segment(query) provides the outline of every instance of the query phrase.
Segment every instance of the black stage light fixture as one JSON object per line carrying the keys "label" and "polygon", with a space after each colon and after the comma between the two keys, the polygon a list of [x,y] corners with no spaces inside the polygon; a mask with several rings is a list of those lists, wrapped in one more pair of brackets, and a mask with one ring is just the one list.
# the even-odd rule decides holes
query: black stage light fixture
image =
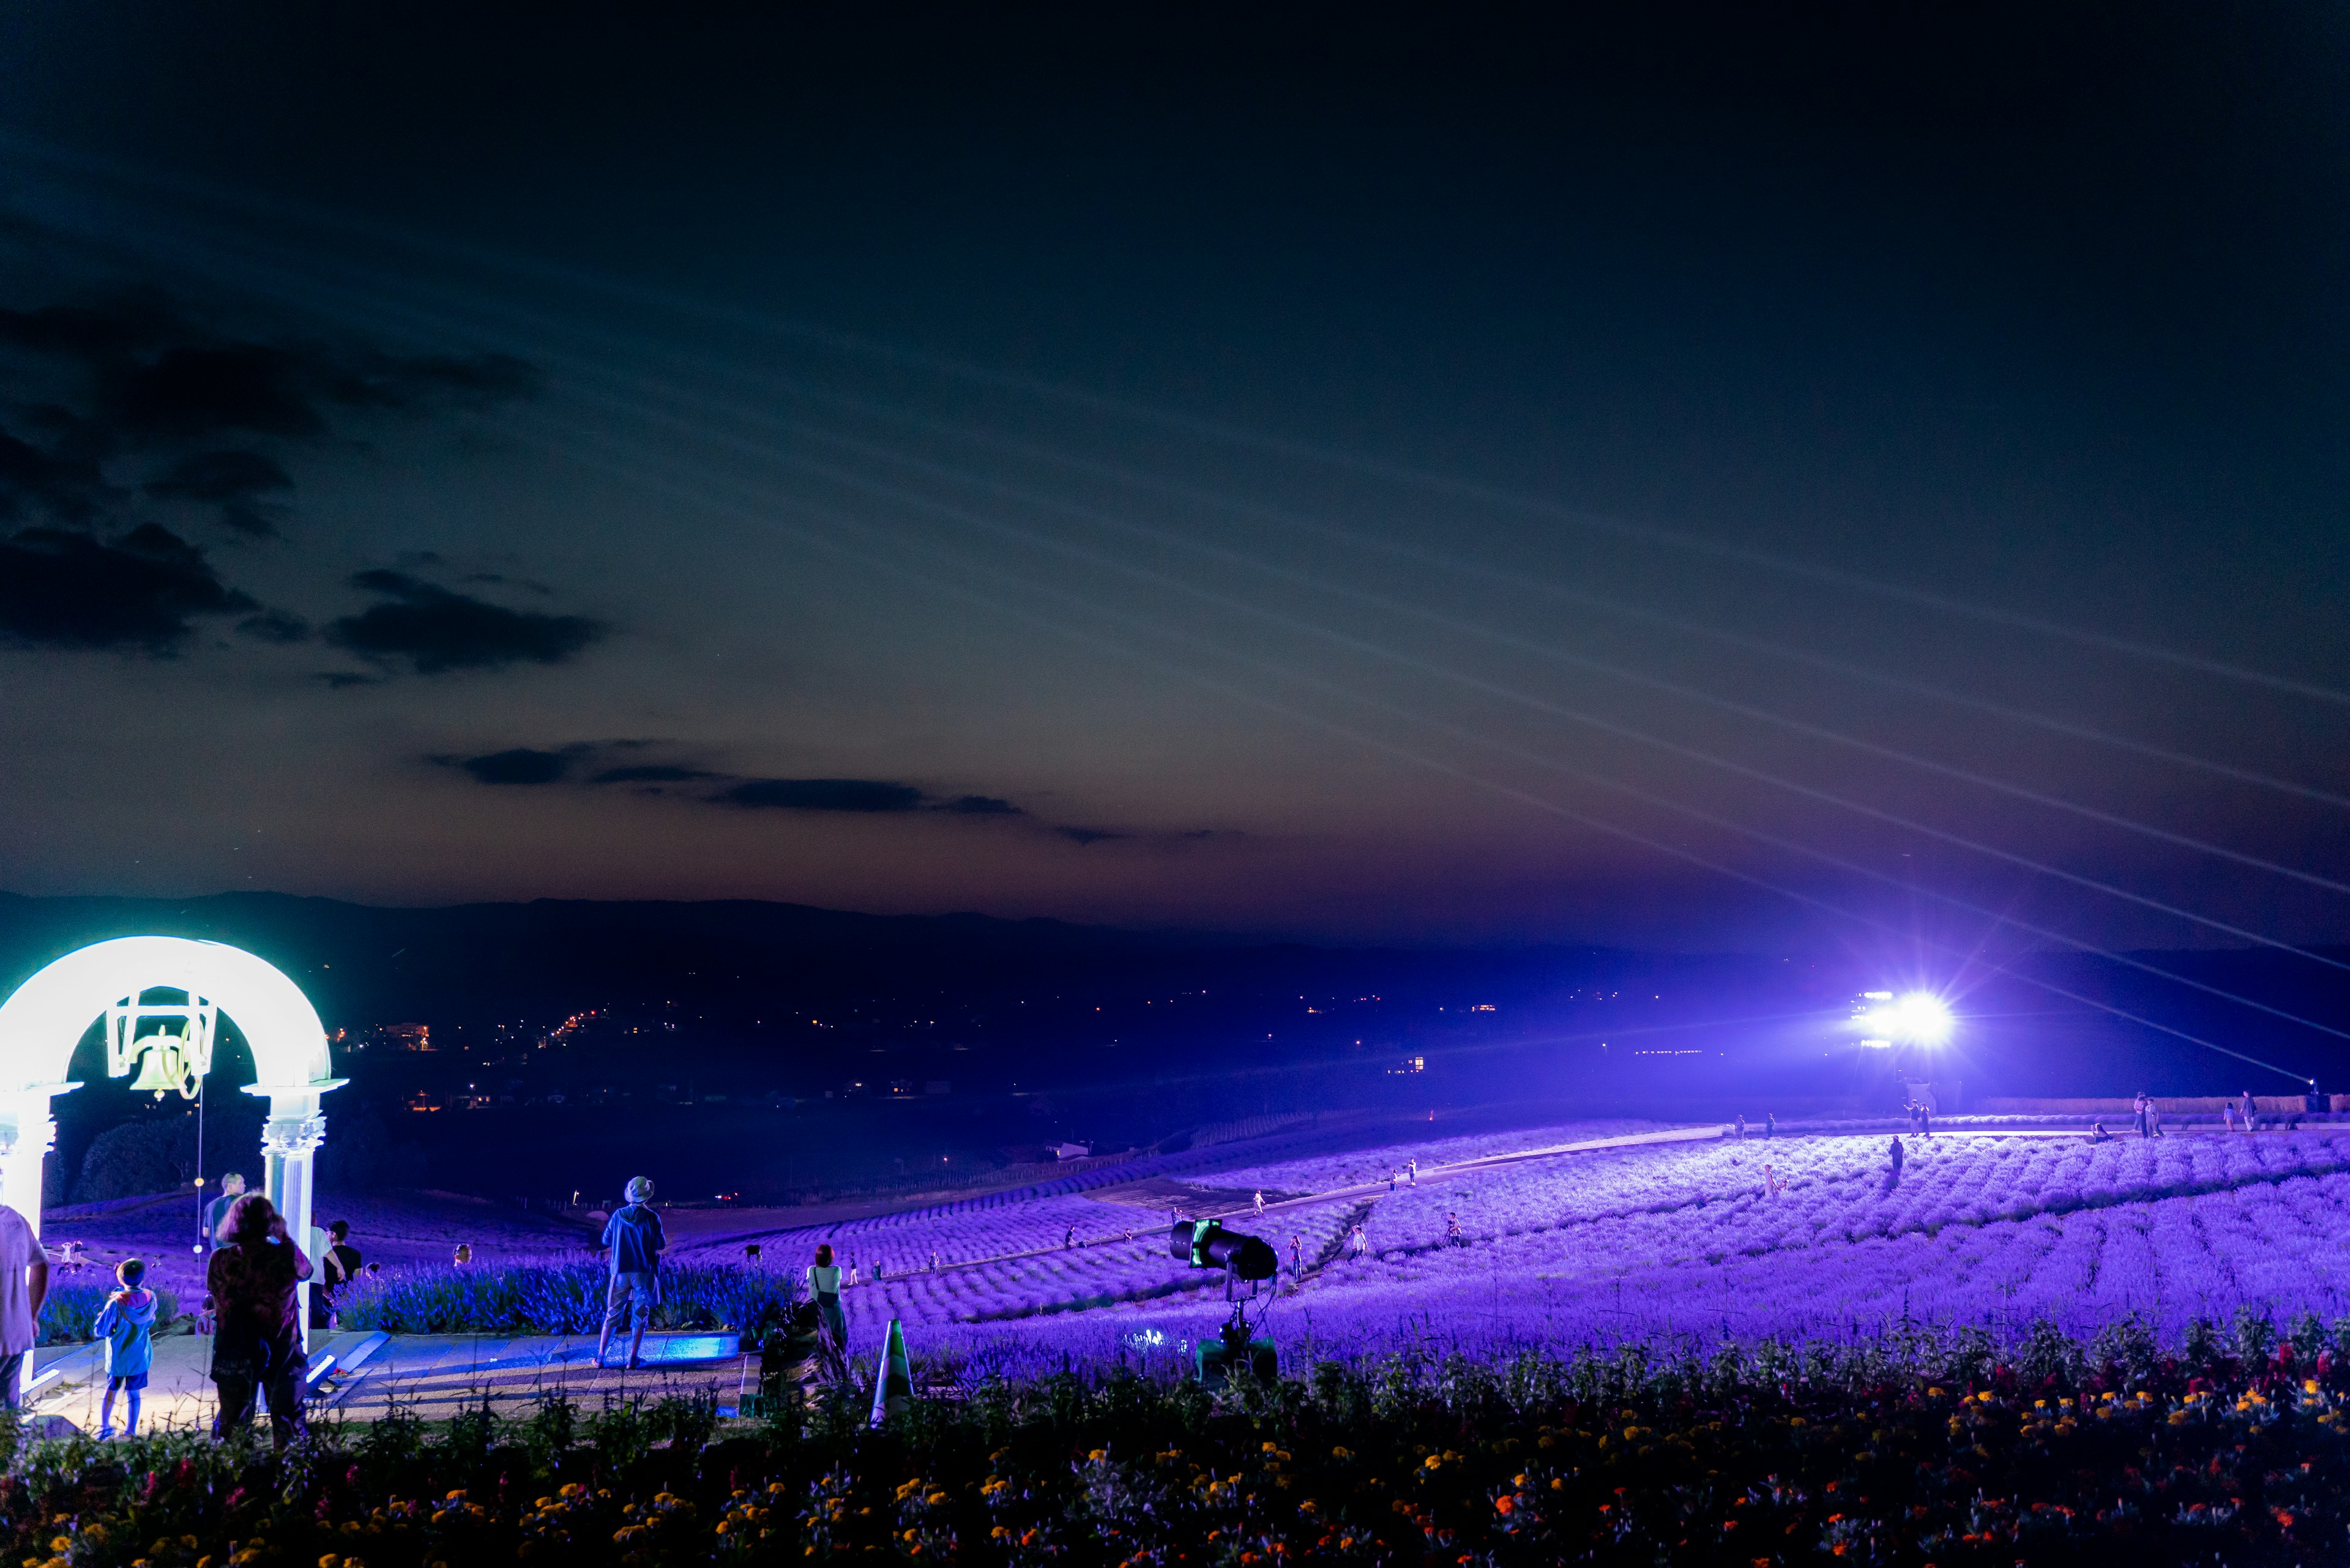
{"label": "black stage light fixture", "polygon": [[1170,1256],[1192,1267],[1222,1269],[1237,1280],[1249,1283],[1274,1278],[1279,1262],[1272,1246],[1261,1239],[1226,1231],[1220,1220],[1207,1220],[1199,1221],[1175,1221],[1170,1228]]}

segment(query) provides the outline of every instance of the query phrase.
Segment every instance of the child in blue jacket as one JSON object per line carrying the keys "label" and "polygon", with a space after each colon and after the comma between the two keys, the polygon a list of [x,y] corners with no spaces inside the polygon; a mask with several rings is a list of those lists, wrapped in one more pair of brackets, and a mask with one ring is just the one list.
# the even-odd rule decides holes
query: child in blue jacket
{"label": "child in blue jacket", "polygon": [[105,1338],[108,1383],[101,1405],[99,1439],[112,1436],[112,1417],[118,1390],[127,1395],[126,1437],[135,1433],[152,1359],[152,1330],[159,1304],[155,1293],[140,1287],[145,1267],[142,1261],[130,1258],[118,1266],[116,1272],[120,1288],[110,1293],[94,1325],[95,1335]]}

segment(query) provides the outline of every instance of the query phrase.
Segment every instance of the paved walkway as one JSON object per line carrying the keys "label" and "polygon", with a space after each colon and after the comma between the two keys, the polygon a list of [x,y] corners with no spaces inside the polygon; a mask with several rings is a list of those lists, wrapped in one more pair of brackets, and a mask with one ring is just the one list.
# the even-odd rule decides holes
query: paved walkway
{"label": "paved walkway", "polygon": [[[396,1403],[428,1419],[443,1419],[488,1395],[519,1416],[537,1395],[561,1393],[591,1412],[608,1399],[706,1392],[731,1408],[743,1387],[756,1385],[755,1357],[741,1355],[735,1334],[648,1334],[645,1368],[634,1372],[594,1367],[595,1336],[406,1335],[322,1333],[314,1337],[310,1356],[311,1418],[374,1419]],[[182,1334],[159,1339],[140,1419],[146,1429],[208,1429],[218,1407],[209,1376],[211,1339]],[[34,1417],[60,1417],[83,1432],[97,1431],[104,1386],[101,1345],[41,1348],[28,1378],[27,1408]],[[126,1414],[118,1398],[117,1423]]]}

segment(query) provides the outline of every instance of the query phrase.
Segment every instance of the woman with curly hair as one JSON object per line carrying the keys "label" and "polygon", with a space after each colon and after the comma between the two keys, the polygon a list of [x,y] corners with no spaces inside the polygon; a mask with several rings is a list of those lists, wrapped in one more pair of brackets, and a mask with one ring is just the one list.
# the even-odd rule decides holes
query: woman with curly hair
{"label": "woman with curly hair", "polygon": [[222,1247],[211,1255],[206,1282],[218,1314],[211,1374],[219,1393],[219,1410],[213,1428],[216,1438],[241,1431],[252,1420],[257,1391],[267,1401],[275,1446],[285,1449],[303,1424],[300,1402],[306,1362],[298,1318],[297,1285],[312,1274],[312,1263],[288,1235],[286,1224],[266,1196],[253,1192],[235,1199],[221,1226]]}

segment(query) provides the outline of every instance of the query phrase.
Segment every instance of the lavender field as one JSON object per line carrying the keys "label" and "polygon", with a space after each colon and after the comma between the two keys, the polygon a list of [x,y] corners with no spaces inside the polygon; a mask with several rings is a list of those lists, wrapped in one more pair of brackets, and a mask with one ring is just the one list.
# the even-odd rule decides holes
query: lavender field
{"label": "lavender field", "polygon": [[[1287,1354],[1346,1357],[1409,1345],[1492,1354],[1534,1345],[1867,1336],[1898,1322],[2020,1333],[2043,1317],[2079,1335],[2130,1314],[2176,1340],[2195,1318],[2350,1313],[2350,1132],[2205,1135],[2094,1145],[2076,1134],[1961,1133],[1914,1140],[1898,1180],[1888,1173],[1884,1135],[1708,1141],[1569,1155],[1451,1173],[1446,1164],[1605,1133],[1587,1125],[1274,1162],[1238,1152],[1228,1170],[1191,1172],[1192,1182],[1290,1192],[1375,1181],[1374,1190],[1294,1202],[1231,1222],[1274,1242],[1284,1273],[1264,1323]],[[848,1295],[853,1328],[865,1344],[896,1315],[921,1346],[994,1365],[1175,1353],[1222,1316],[1218,1281],[1173,1265],[1163,1245],[1165,1217],[1076,1194],[834,1228],[834,1245],[889,1272]],[[1420,1182],[1388,1194],[1384,1177],[1417,1158]],[[1355,1259],[1339,1242],[1359,1222],[1372,1251]],[[811,1232],[780,1239],[779,1258],[819,1238]],[[1068,1227],[1099,1241],[1063,1250]]]}

